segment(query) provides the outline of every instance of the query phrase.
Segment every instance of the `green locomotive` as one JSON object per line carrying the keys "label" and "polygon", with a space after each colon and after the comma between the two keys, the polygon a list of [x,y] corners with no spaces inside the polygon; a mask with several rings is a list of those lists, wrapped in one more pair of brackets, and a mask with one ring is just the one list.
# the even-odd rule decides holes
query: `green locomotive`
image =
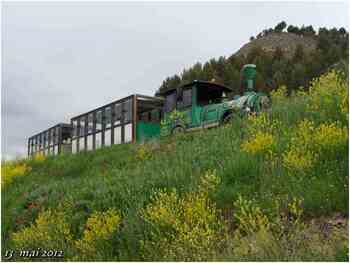
{"label": "green locomotive", "polygon": [[201,81],[194,81],[180,87],[161,94],[165,98],[163,110],[163,117],[161,123],[161,135],[166,135],[174,133],[182,132],[214,127],[221,125],[229,121],[235,115],[242,116],[252,112],[258,113],[269,108],[270,101],[266,94],[254,91],[256,74],[256,66],[252,64],[247,64],[242,69],[242,77],[241,84],[244,91],[241,95],[236,95],[231,101],[227,95],[233,91],[222,85],[211,82]]}

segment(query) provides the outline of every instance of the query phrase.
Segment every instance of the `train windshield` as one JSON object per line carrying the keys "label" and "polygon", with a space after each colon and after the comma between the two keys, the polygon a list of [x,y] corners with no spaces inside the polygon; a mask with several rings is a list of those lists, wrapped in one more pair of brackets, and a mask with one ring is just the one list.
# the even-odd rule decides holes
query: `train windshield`
{"label": "train windshield", "polygon": [[221,103],[222,101],[226,96],[225,92],[224,91],[221,87],[219,87],[212,85],[202,85],[198,90],[197,99],[198,105],[204,106],[210,104],[217,103]]}

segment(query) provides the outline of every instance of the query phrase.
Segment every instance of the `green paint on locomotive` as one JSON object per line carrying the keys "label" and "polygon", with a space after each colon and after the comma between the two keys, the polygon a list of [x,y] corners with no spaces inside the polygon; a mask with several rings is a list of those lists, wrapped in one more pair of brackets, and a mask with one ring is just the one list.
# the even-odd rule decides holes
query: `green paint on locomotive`
{"label": "green paint on locomotive", "polygon": [[212,82],[194,81],[175,90],[168,91],[165,95],[164,115],[161,123],[161,135],[164,136],[176,132],[180,132],[213,127],[217,126],[231,119],[234,115],[243,116],[251,112],[259,112],[266,109],[270,106],[270,99],[263,93],[254,91],[256,72],[256,66],[252,64],[248,64],[243,67],[242,72],[242,84],[245,90],[246,90],[242,96],[237,96],[232,100],[228,100],[226,94],[232,91],[224,86]]}

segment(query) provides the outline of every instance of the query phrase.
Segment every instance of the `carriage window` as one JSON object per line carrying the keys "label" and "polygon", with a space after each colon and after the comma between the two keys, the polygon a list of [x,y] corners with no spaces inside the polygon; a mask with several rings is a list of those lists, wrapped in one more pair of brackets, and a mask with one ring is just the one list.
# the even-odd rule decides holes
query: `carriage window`
{"label": "carriage window", "polygon": [[50,146],[51,144],[51,134],[49,129],[47,132],[47,139],[48,141],[47,146]]}
{"label": "carriage window", "polygon": [[42,134],[40,134],[39,137],[39,147],[41,150],[42,146]]}
{"label": "carriage window", "polygon": [[48,132],[48,138],[49,136],[48,141],[48,146],[49,146],[54,144],[54,140],[53,142],[54,138],[54,134],[52,129],[51,128]]}
{"label": "carriage window", "polygon": [[73,137],[77,137],[78,135],[78,131],[77,120],[74,120],[73,123]]}
{"label": "carriage window", "polygon": [[96,131],[100,131],[102,128],[102,111],[100,110],[96,112]]}
{"label": "carriage window", "polygon": [[50,140],[49,141],[49,145],[53,145],[53,131],[51,128],[49,131]]}
{"label": "carriage window", "polygon": [[198,100],[198,105],[204,106],[205,105],[216,103],[220,103],[223,97],[223,92],[222,88],[220,88],[213,86],[202,86],[198,89],[197,102]]}
{"label": "carriage window", "polygon": [[72,142],[72,152],[73,154],[77,152],[77,139],[73,139]]}
{"label": "carriage window", "polygon": [[106,107],[105,110],[105,126],[106,128],[110,128],[111,126],[111,107]]}
{"label": "carriage window", "polygon": [[116,125],[120,124],[121,118],[121,113],[122,111],[121,104],[116,104],[114,107],[114,125]]}
{"label": "carriage window", "polygon": [[50,143],[50,135],[49,131],[46,131],[46,147],[48,147]]}
{"label": "carriage window", "polygon": [[51,130],[52,140],[52,144],[54,145],[56,141],[56,136],[55,129],[53,129]]}
{"label": "carriage window", "polygon": [[85,134],[85,116],[84,116],[80,118],[80,123],[79,136],[84,136]]}
{"label": "carriage window", "polygon": [[183,102],[183,107],[188,107],[192,105],[192,89],[187,89],[183,91],[183,98],[182,96]]}
{"label": "carriage window", "polygon": [[28,149],[30,155],[31,152],[31,139],[28,139]]}
{"label": "carriage window", "polygon": [[174,92],[166,96],[165,100],[164,109],[165,112],[170,112],[175,109],[176,103],[176,92]]}
{"label": "carriage window", "polygon": [[101,148],[102,144],[102,132],[99,132],[95,134],[95,148],[97,149]]}
{"label": "carriage window", "polygon": [[88,122],[87,129],[87,133],[92,133],[93,131],[93,114],[91,113],[89,114],[88,115]]}
{"label": "carriage window", "polygon": [[35,153],[36,149],[36,137],[34,137],[33,142],[33,153]]}
{"label": "carriage window", "polygon": [[55,141],[58,145],[59,141],[60,137],[59,139],[60,133],[60,128],[58,127],[56,127],[56,141]]}
{"label": "carriage window", "polygon": [[54,147],[54,155],[57,155],[59,153],[58,150],[58,145],[57,145],[55,146]]}
{"label": "carriage window", "polygon": [[107,129],[109,130],[105,130],[104,139],[104,145],[106,146],[110,146],[111,144],[111,129]]}
{"label": "carriage window", "polygon": [[52,145],[56,144],[55,143],[55,138],[56,134],[55,136],[55,130],[53,129],[51,129]]}
{"label": "carriage window", "polygon": [[36,136],[35,141],[35,151],[36,153],[39,149],[39,140],[38,136]]}
{"label": "carriage window", "polygon": [[128,143],[126,142],[131,142],[132,140],[132,124],[129,124],[125,125],[125,142]]}
{"label": "carriage window", "polygon": [[49,139],[48,132],[45,132],[44,135],[44,147],[47,147],[48,145]]}
{"label": "carriage window", "polygon": [[132,119],[132,102],[131,100],[127,100],[127,101],[123,103],[124,118],[124,122],[130,122]]}
{"label": "carriage window", "polygon": [[87,150],[92,150],[93,148],[93,136],[95,136],[91,134],[87,136]]}
{"label": "carriage window", "polygon": [[121,127],[115,127],[114,130],[114,140],[113,144],[120,144],[121,142]]}

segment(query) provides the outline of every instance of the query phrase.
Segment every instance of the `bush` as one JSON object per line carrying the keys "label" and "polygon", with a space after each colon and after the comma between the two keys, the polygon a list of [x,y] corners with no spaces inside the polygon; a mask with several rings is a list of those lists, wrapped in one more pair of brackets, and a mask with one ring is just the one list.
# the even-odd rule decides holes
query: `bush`
{"label": "bush", "polygon": [[342,73],[334,71],[332,71],[319,77],[314,79],[311,83],[309,93],[309,110],[314,112],[321,120],[326,120],[331,121],[338,120],[346,123],[348,119],[348,100],[349,94],[347,82],[344,77]]}
{"label": "bush", "polygon": [[44,249],[49,249],[67,252],[69,251],[69,247],[71,246],[73,237],[72,237],[70,228],[69,219],[66,214],[62,211],[47,210],[40,213],[38,217],[33,224],[15,233],[13,233],[12,238],[13,243],[17,249],[35,250],[39,248]]}
{"label": "bush", "polygon": [[196,192],[186,194],[184,197],[180,197],[176,191],[172,190],[171,192],[157,191],[152,199],[152,201],[141,213],[142,217],[149,226],[150,230],[148,238],[142,241],[141,247],[143,251],[144,260],[180,260],[184,261],[203,260],[212,260],[225,239],[224,225],[219,216],[219,212],[213,203],[209,199],[209,193],[213,192],[219,182],[217,177],[213,174],[208,173],[202,179],[199,188]]}
{"label": "bush", "polygon": [[4,162],[1,167],[1,181],[2,187],[6,187],[8,185],[12,183],[15,178],[23,176],[27,174],[31,171],[31,167],[27,164],[26,163],[21,161],[16,161],[18,162]]}
{"label": "bush", "polygon": [[77,254],[73,259],[86,260],[97,258],[103,259],[107,256],[110,256],[109,252],[114,248],[111,245],[111,240],[113,236],[120,226],[121,221],[121,217],[119,213],[113,209],[110,209],[105,212],[94,212],[88,219],[86,223],[84,232],[82,238],[74,242],[77,250]]}

